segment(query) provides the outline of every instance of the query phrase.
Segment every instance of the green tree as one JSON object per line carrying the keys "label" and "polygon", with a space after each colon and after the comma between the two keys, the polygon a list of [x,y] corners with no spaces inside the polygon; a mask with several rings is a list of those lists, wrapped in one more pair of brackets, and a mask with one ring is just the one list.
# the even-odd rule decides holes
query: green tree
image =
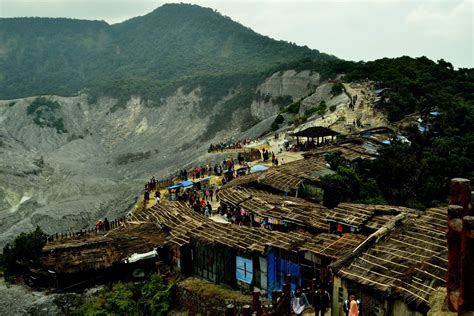
{"label": "green tree", "polygon": [[170,296],[170,291],[174,284],[168,284],[168,285],[164,282],[159,274],[153,274],[148,282],[145,283],[141,289],[139,303],[143,308],[145,314],[154,315],[165,315],[168,310],[169,310],[171,297]]}
{"label": "green tree", "polygon": [[335,175],[328,175],[321,177],[321,183],[324,191],[323,196],[323,203],[326,207],[333,208],[343,201],[349,201],[356,200],[360,197],[361,180],[354,170],[344,166],[339,166]]}
{"label": "green tree", "polygon": [[330,165],[332,170],[337,170],[339,166],[344,166],[346,161],[344,157],[342,155],[341,151],[332,151],[334,152],[330,152],[324,155],[325,161]]}
{"label": "green tree", "polygon": [[343,84],[340,82],[338,82],[332,85],[331,92],[333,96],[336,96],[342,93],[343,91]]}
{"label": "green tree", "polygon": [[323,116],[325,114],[327,110],[327,106],[325,101],[323,100],[322,100],[319,105],[317,109],[317,113],[321,116]]}
{"label": "green tree", "polygon": [[165,315],[170,308],[171,296],[171,290],[175,283],[166,283],[159,274],[152,274],[146,281],[139,283],[125,283],[119,282],[102,290],[92,299],[84,303],[77,314],[90,315],[154,315],[158,316]]}
{"label": "green tree", "polygon": [[39,266],[39,259],[43,248],[46,243],[47,237],[38,225],[35,231],[27,233],[25,231],[15,238],[13,245],[7,244],[3,249],[3,267],[5,276],[8,277],[21,272],[24,269]]}

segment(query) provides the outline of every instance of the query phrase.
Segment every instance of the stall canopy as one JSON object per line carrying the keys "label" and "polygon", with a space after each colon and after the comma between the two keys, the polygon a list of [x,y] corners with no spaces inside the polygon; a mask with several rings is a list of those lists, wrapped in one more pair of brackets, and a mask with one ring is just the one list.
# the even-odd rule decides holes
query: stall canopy
{"label": "stall canopy", "polygon": [[257,172],[264,171],[269,169],[269,167],[262,165],[256,165],[251,167],[251,172]]}
{"label": "stall canopy", "polygon": [[190,180],[186,180],[188,181],[184,181],[180,183],[182,187],[185,187],[192,186],[194,182]]}
{"label": "stall canopy", "polygon": [[191,186],[195,183],[194,182],[190,180],[186,180],[188,181],[184,181],[174,185],[167,188],[168,190],[175,189],[182,187],[186,187]]}
{"label": "stall canopy", "polygon": [[335,136],[339,135],[339,133],[328,128],[320,126],[314,126],[316,127],[311,127],[301,131],[291,134],[291,136],[304,137],[313,138],[329,136]]}

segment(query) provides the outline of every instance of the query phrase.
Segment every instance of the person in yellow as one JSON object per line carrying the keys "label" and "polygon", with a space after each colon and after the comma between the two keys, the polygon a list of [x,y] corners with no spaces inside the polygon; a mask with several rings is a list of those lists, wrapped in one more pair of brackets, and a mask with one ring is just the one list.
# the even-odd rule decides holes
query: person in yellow
{"label": "person in yellow", "polygon": [[356,299],[354,295],[351,295],[350,297],[350,301],[349,314],[347,315],[352,316],[358,316],[359,314],[359,310],[358,305],[356,301]]}

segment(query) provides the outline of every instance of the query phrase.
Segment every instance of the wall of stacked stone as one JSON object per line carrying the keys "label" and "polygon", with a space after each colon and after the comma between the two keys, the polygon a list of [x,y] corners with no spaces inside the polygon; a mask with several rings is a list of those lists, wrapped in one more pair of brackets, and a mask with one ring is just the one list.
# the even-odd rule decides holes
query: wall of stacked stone
{"label": "wall of stacked stone", "polygon": [[236,309],[236,315],[242,315],[241,311],[243,306],[252,304],[252,299],[249,295],[249,299],[244,301],[231,300],[217,297],[213,297],[203,296],[198,293],[193,292],[193,291],[178,284],[176,290],[176,295],[175,299],[176,305],[184,310],[188,311],[190,316],[197,315],[197,314],[214,316],[215,315],[225,315],[226,307],[229,304],[233,304]]}

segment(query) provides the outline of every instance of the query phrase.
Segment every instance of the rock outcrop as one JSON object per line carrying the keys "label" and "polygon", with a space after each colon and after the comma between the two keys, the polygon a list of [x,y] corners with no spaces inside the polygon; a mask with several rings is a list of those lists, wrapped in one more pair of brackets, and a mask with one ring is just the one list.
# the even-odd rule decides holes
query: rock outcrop
{"label": "rock outcrop", "polygon": [[297,72],[294,70],[288,70],[275,73],[264,81],[257,89],[257,95],[260,97],[251,104],[251,112],[253,116],[263,119],[278,113],[282,107],[309,95],[316,89],[320,82],[320,76],[318,73],[314,73],[308,70]]}

